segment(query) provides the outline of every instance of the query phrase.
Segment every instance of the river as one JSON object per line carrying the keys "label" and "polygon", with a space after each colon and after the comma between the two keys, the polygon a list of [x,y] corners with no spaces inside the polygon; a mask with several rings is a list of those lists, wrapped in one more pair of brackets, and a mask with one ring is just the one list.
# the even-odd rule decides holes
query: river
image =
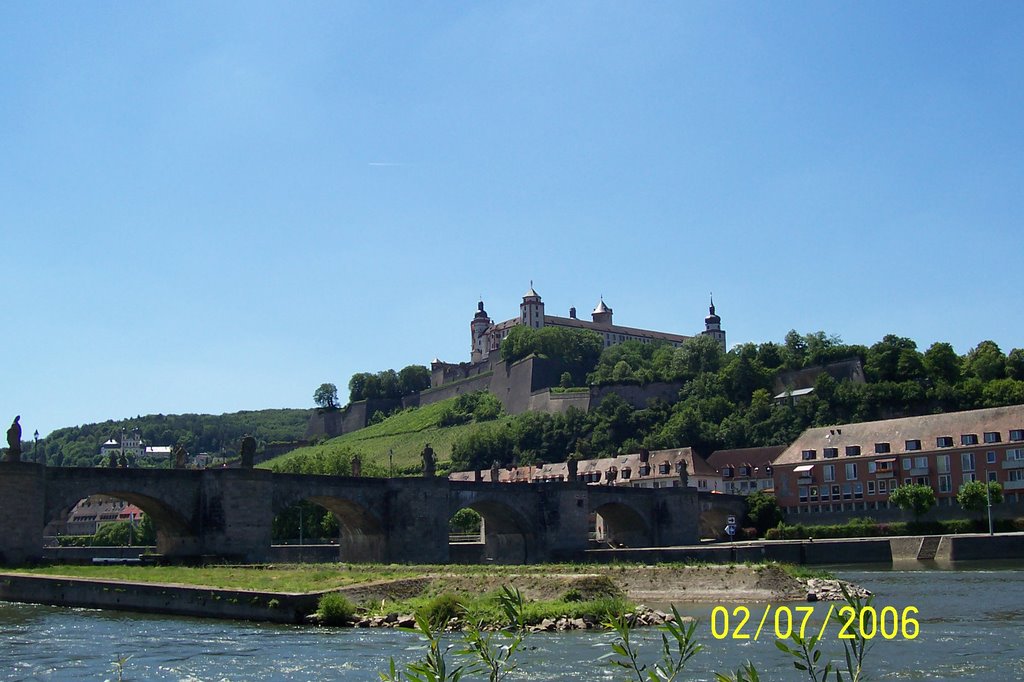
{"label": "river", "polygon": [[[113,662],[120,655],[131,656],[124,665],[124,680],[229,681],[256,680],[375,680],[391,655],[401,662],[415,659],[420,652],[416,635],[388,630],[334,629],[164,617],[0,602],[0,680],[117,680]],[[875,591],[875,608],[916,606],[921,630],[914,640],[876,638],[867,660],[872,680],[1024,680],[1024,570],[1020,563],[974,563],[924,571],[918,567],[836,567],[836,574]],[[571,632],[530,635],[527,649],[518,658],[521,668],[508,679],[529,680],[625,680],[624,675],[597,660],[608,651],[608,633]],[[709,620],[713,605],[686,605],[682,612],[701,618],[697,631],[705,648],[691,662],[685,680],[714,680],[713,672],[734,670],[748,658],[756,663],[765,680],[804,680],[764,633],[758,641],[713,638]],[[843,648],[837,641],[838,627],[830,625],[826,655],[840,656]],[[754,616],[743,630],[752,635],[765,606],[748,604]],[[820,626],[829,605],[818,603],[810,621]],[[648,654],[655,655],[654,630],[643,634]]]}

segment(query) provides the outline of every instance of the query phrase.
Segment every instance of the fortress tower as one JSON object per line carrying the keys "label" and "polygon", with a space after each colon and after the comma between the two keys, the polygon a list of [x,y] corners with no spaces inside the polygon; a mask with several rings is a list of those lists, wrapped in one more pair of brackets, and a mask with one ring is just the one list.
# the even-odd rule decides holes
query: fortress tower
{"label": "fortress tower", "polygon": [[716,313],[712,296],[709,309],[709,314],[705,319],[705,330],[702,334],[710,336],[718,341],[724,352],[726,349],[726,335],[725,331],[721,329],[721,319]]}

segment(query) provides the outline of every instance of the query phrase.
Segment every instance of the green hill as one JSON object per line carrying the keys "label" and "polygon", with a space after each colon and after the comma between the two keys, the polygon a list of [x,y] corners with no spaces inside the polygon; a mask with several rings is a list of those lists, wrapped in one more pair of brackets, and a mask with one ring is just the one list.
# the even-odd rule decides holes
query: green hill
{"label": "green hill", "polygon": [[[207,452],[230,456],[235,455],[240,440],[246,433],[256,437],[259,452],[269,443],[299,440],[303,437],[311,414],[311,409],[268,409],[215,415],[201,414],[158,414],[57,429],[39,442],[40,451],[45,453],[48,464],[59,466],[92,466],[100,464],[99,446],[110,438],[120,439],[122,430],[129,432],[138,429],[147,446],[173,446],[180,443],[192,453]],[[27,455],[33,454],[30,448],[25,450]]]}
{"label": "green hill", "polygon": [[[378,423],[313,446],[303,447],[263,463],[261,467],[282,471],[309,473],[345,473],[352,454],[358,453],[362,460],[364,475],[387,475],[389,471],[389,451],[393,452],[394,471],[396,475],[418,474],[421,470],[423,448],[428,442],[434,451],[439,470],[446,470],[451,457],[452,447],[457,439],[476,430],[511,420],[510,416],[500,416],[500,406],[496,406],[497,400],[489,394],[478,393],[465,395],[418,408],[411,408],[397,413]],[[340,462],[343,472],[335,471]]]}

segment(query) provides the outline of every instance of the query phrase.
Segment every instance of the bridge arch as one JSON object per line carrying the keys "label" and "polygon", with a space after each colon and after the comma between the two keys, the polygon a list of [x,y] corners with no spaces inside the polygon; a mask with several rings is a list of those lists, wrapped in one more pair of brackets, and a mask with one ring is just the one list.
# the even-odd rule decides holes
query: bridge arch
{"label": "bridge arch", "polygon": [[281,500],[274,505],[274,515],[299,502],[305,501],[323,508],[332,513],[338,522],[339,532],[339,559],[346,562],[386,562],[387,539],[383,523],[370,509],[352,498],[329,494],[297,494]]}
{"label": "bridge arch", "polygon": [[44,514],[44,526],[49,524],[67,519],[73,508],[82,500],[97,495],[101,495],[125,501],[141,509],[153,522],[156,529],[157,541],[156,550],[158,554],[173,555],[196,553],[198,546],[198,539],[188,521],[172,503],[148,494],[121,488],[115,484],[111,486],[100,485],[68,491],[48,499]]}
{"label": "bridge arch", "polygon": [[616,547],[642,547],[654,545],[651,529],[651,524],[644,514],[631,505],[620,501],[612,501],[598,504],[591,509],[595,516],[595,527],[596,539],[599,543]]}
{"label": "bridge arch", "polygon": [[486,496],[464,495],[451,495],[449,519],[462,509],[468,508],[478,513],[482,518],[482,526],[483,546],[476,561],[508,564],[524,564],[533,561],[537,551],[535,534],[532,526],[522,513],[507,503]]}

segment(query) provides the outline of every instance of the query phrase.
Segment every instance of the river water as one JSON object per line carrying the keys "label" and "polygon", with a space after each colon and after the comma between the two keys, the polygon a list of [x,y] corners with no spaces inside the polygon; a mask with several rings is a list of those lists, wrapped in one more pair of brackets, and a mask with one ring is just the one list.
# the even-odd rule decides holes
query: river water
{"label": "river water", "polygon": [[[335,629],[165,617],[0,602],[0,680],[117,680],[113,660],[131,655],[123,670],[125,680],[228,681],[257,680],[377,680],[390,655],[400,662],[414,660],[421,652],[416,635],[389,630]],[[876,638],[867,660],[871,680],[1024,680],[1024,565],[974,562],[941,570],[922,570],[917,566],[834,568],[835,574],[874,590],[876,610],[891,604],[901,613],[906,606],[917,607],[921,630],[914,640]],[[518,656],[520,667],[509,680],[618,680],[627,678],[598,659],[610,650],[608,633],[572,632],[530,635],[528,649]],[[747,659],[754,661],[765,680],[804,680],[764,632],[759,640],[714,639],[709,621],[713,605],[686,605],[682,612],[701,618],[697,631],[705,648],[688,665],[687,680],[714,680],[714,672],[733,671]],[[842,657],[837,626],[828,626],[826,655]],[[753,635],[765,605],[747,604],[754,617],[741,631]],[[820,627],[829,605],[818,603],[809,623]],[[651,657],[657,656],[654,630],[641,635]],[[773,619],[770,615],[766,631],[771,632]]]}

